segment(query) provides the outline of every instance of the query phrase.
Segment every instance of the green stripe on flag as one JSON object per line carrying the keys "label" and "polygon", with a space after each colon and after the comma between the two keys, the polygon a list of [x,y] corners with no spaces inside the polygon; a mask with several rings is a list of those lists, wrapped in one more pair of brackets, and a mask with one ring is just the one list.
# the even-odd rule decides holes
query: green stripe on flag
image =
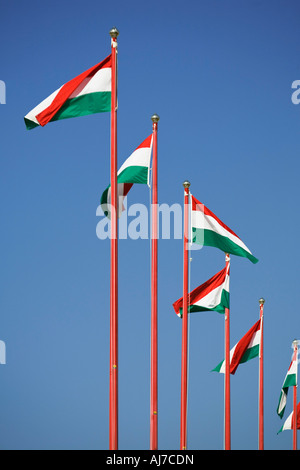
{"label": "green stripe on flag", "polygon": [[[107,112],[111,111],[111,92],[110,91],[106,92],[98,92],[90,93],[80,96],[74,98],[68,99],[51,120],[50,122],[70,118],[78,117],[96,113]],[[40,125],[27,118],[24,118],[25,124],[28,131]]]}
{"label": "green stripe on flag", "polygon": [[93,92],[95,93],[90,93],[80,96],[74,98],[68,99],[51,120],[51,122],[54,121],[69,118],[77,117],[96,113],[105,112],[109,112],[111,108],[111,92]]}
{"label": "green stripe on flag", "polygon": [[26,118],[24,118],[24,120],[26,127],[27,130],[30,130],[34,128],[39,126],[39,124],[35,123],[36,122],[30,120]]}
{"label": "green stripe on flag", "polygon": [[214,231],[205,229],[199,229],[192,226],[192,242],[201,245],[207,246],[216,247],[226,253],[229,253],[234,255],[248,258],[252,263],[257,263],[258,259],[244,249],[233,242],[227,237],[223,236],[219,234]]}
{"label": "green stripe on flag", "polygon": [[213,371],[220,372],[222,366],[224,362],[225,361],[221,361],[215,368],[210,371]]}
{"label": "green stripe on flag", "polygon": [[297,385],[296,374],[288,374],[285,381],[283,385],[283,389],[284,388],[292,386],[296,386]]}
{"label": "green stripe on flag", "polygon": [[225,308],[230,308],[230,295],[228,291],[224,289],[223,289],[221,297],[221,305]]}
{"label": "green stripe on flag", "polygon": [[259,344],[256,345],[246,350],[240,361],[240,363],[244,363],[258,356],[259,356]]}
{"label": "green stripe on flag", "polygon": [[123,170],[117,177],[117,182],[120,183],[132,183],[147,184],[148,180],[148,167],[142,166],[129,166]]}

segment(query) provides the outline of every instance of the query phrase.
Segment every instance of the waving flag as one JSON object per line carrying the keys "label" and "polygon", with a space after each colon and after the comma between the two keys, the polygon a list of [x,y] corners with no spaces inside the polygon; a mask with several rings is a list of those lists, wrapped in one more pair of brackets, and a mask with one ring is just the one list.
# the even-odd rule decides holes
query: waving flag
{"label": "waving flag", "polygon": [[[288,430],[292,430],[294,427],[294,410],[288,417],[283,425],[277,434],[278,434],[283,431]],[[297,413],[296,411],[297,419],[297,430],[299,430],[300,428],[300,401],[297,406]]]}
{"label": "waving flag", "polygon": [[94,66],[60,87],[25,116],[24,120],[27,129],[29,130],[39,126],[45,126],[48,122],[103,112],[110,111],[111,103],[111,54],[106,59]]}
{"label": "waving flag", "polygon": [[[150,165],[152,145],[152,134],[144,140],[123,164],[117,173],[118,193],[118,217],[120,217],[122,213],[124,199],[134,183],[143,184],[149,184]],[[102,194],[100,203],[103,211],[108,218],[110,218],[110,214],[111,190],[109,185]]]}
{"label": "waving flag", "polygon": [[192,242],[200,245],[216,247],[226,253],[248,258],[253,263],[257,263],[258,259],[254,257],[248,248],[236,234],[219,219],[205,206],[201,203],[193,196],[191,196],[191,218],[192,238]]}
{"label": "waving flag", "polygon": [[295,350],[293,356],[293,357],[287,373],[281,390],[279,401],[277,409],[277,414],[282,418],[284,414],[285,409],[287,400],[287,396],[289,387],[297,385],[297,354]]}
{"label": "waving flag", "polygon": [[[261,319],[253,325],[253,326],[243,337],[230,351],[230,373],[234,375],[236,371],[239,364],[244,363],[259,355],[260,342],[261,334],[260,327],[261,329]],[[217,367],[212,370],[221,373],[225,373],[225,360],[224,360],[216,366]]]}
{"label": "waving flag", "polygon": [[[228,266],[223,269],[207,281],[192,291],[188,296],[189,302],[188,311],[191,312],[212,311],[216,311],[219,313],[225,313],[225,308],[229,308],[229,281],[230,277],[229,270],[229,263]],[[183,297],[172,304],[177,316],[182,317],[183,302]]]}

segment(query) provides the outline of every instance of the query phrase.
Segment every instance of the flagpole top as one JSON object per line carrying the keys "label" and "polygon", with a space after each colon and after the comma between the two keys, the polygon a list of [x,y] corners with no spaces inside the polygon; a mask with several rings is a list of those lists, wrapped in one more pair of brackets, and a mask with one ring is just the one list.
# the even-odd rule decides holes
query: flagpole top
{"label": "flagpole top", "polygon": [[189,188],[190,186],[190,182],[186,180],[186,181],[183,182],[183,187],[185,188]]}
{"label": "flagpole top", "polygon": [[151,119],[153,123],[157,123],[158,122],[160,118],[157,114],[153,114],[151,118]]}
{"label": "flagpole top", "polygon": [[264,305],[265,301],[265,299],[264,298],[260,298],[259,300],[259,304],[262,305]]}
{"label": "flagpole top", "polygon": [[295,349],[298,345],[299,344],[298,340],[295,339],[292,343],[293,348]]}
{"label": "flagpole top", "polygon": [[109,33],[112,39],[113,38],[117,38],[117,37],[119,34],[119,32],[117,28],[115,27],[113,27],[110,31]]}

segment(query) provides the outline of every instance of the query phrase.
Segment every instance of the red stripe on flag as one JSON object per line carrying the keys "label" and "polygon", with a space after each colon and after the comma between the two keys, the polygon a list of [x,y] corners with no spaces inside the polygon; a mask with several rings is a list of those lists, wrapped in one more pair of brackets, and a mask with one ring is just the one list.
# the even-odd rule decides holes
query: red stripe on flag
{"label": "red stripe on flag", "polygon": [[124,187],[123,185],[123,195],[121,196],[126,197],[129,191],[133,185],[133,183],[123,183]]}
{"label": "red stripe on flag", "polygon": [[120,198],[122,202],[122,213],[125,209],[125,207],[123,203],[123,200],[127,195],[133,185],[133,183],[123,183],[123,193],[120,197]]}
{"label": "red stripe on flag", "polygon": [[[189,305],[193,305],[208,294],[214,289],[220,286],[224,283],[226,274],[226,267],[220,271],[215,275],[204,283],[193,290],[189,295]],[[174,302],[173,307],[176,313],[178,315],[183,304],[183,297]]]}
{"label": "red stripe on flag", "polygon": [[260,324],[261,320],[258,320],[253,326],[243,337],[238,343],[236,346],[233,356],[230,363],[230,372],[231,374],[235,374],[237,368],[244,354],[248,347],[253,335],[256,331],[260,330]]}
{"label": "red stripe on flag", "polygon": [[150,148],[152,139],[152,134],[146,138],[136,149],[136,150],[142,148]]}
{"label": "red stripe on flag", "polygon": [[[300,429],[300,401],[297,406],[297,429]],[[294,411],[292,415],[291,425],[291,429],[294,429]]]}
{"label": "red stripe on flag", "polygon": [[192,198],[192,210],[195,211],[204,212],[204,215],[210,216],[216,220],[223,228],[238,238],[239,238],[233,230],[232,230],[227,226],[212,212],[203,204],[197,200],[193,195]]}
{"label": "red stripe on flag", "polygon": [[292,360],[288,369],[288,373],[289,372],[293,364],[297,359],[297,350],[295,349],[294,351]]}
{"label": "red stripe on flag", "polygon": [[106,59],[74,78],[65,84],[61,88],[50,105],[44,110],[36,116],[36,118],[41,126],[45,126],[55,115],[71,95],[82,82],[87,78],[92,78],[100,69],[105,68],[111,68],[111,54]]}

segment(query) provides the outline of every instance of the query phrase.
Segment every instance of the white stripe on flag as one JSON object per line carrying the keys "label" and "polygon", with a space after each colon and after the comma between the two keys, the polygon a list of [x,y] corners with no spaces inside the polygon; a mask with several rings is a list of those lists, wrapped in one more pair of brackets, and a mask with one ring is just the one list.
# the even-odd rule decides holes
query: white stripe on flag
{"label": "white stripe on flag", "polygon": [[201,211],[197,211],[193,210],[192,213],[192,226],[198,229],[207,230],[211,230],[217,233],[222,236],[229,238],[232,242],[236,244],[245,250],[249,253],[252,254],[246,245],[242,242],[240,238],[234,235],[228,231],[214,218],[212,216],[206,215]]}

